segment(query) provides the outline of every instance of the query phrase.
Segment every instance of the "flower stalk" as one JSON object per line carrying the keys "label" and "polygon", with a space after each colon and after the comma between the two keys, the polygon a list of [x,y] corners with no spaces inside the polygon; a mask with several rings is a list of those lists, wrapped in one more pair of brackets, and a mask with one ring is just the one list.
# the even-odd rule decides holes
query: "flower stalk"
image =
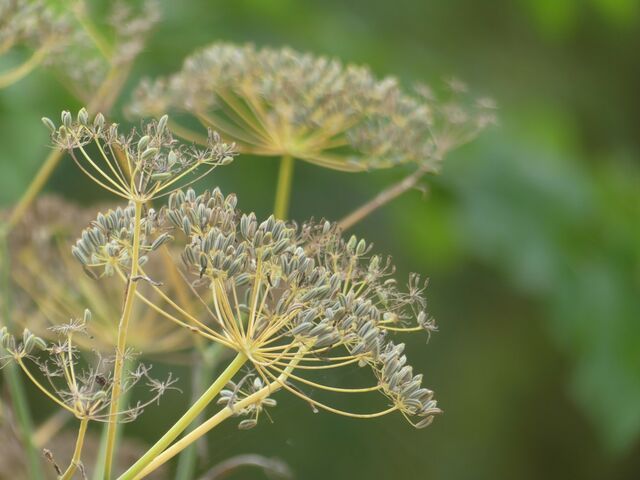
{"label": "flower stalk", "polygon": [[120,401],[120,396],[122,389],[122,377],[127,344],[127,334],[137,288],[137,281],[134,280],[138,273],[143,202],[135,201],[135,209],[133,243],[132,247],[130,276],[127,283],[123,310],[118,329],[118,337],[113,375],[113,387],[111,396],[110,415],[110,421],[107,432],[107,442],[106,446],[104,478],[108,480],[111,476],[112,465],[116,447],[117,417]]}
{"label": "flower stalk", "polygon": [[338,226],[342,231],[346,231],[358,223],[378,209],[384,206],[411,189],[415,187],[423,176],[429,172],[429,168],[425,165],[423,165],[408,176],[403,179],[399,182],[392,185],[381,192],[372,199],[339,221]]}
{"label": "flower stalk", "polygon": [[80,464],[82,451],[84,444],[85,437],[89,421],[88,417],[81,420],[75,448],[71,462],[66,471],[61,475],[59,480],[71,480],[73,477]]}
{"label": "flower stalk", "polygon": [[289,209],[291,190],[293,179],[294,165],[295,159],[290,155],[283,155],[280,161],[280,163],[274,209],[274,214],[276,218],[283,220],[287,218]]}
{"label": "flower stalk", "polygon": [[259,403],[284,386],[288,376],[296,367],[305,354],[305,350],[303,347],[296,355],[279,377],[258,391],[234,404],[232,407],[227,406],[220,411],[208,420],[200,425],[150,462],[138,475],[128,477],[122,476],[117,480],[137,480],[147,476],[204,435],[239,411],[251,405]]}
{"label": "flower stalk", "polygon": [[[218,394],[248,360],[244,353],[238,353],[234,359],[215,381],[211,385],[207,390],[185,413],[140,459],[118,478],[118,480],[131,480],[135,478],[140,478],[139,474],[159,456],[181,433],[185,431],[188,427],[215,398]],[[174,453],[174,455],[181,451],[194,441],[189,441],[184,447]],[[192,434],[200,428],[200,426],[191,433],[183,438],[192,438]],[[202,434],[197,436],[198,439]]]}

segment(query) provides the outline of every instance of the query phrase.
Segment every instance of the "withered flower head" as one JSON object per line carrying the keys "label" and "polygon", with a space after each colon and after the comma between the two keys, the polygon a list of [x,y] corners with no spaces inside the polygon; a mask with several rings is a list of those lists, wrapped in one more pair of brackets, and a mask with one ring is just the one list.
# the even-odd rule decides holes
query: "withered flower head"
{"label": "withered flower head", "polygon": [[[42,118],[43,122],[50,130],[53,144],[59,148],[67,150],[79,168],[95,182],[103,188],[122,198],[140,203],[169,194],[181,186],[191,183],[204,176],[218,166],[230,163],[234,155],[234,146],[223,143],[217,133],[210,131],[205,149],[184,145],[175,140],[167,127],[168,116],[163,116],[157,121],[147,122],[140,133],[134,129],[128,135],[120,134],[117,123],[107,124],[103,115],[98,113],[91,122],[87,112],[83,107],[74,119],[67,110],[61,113],[61,125],[57,127],[49,118]],[[118,228],[126,220],[127,211],[119,211],[105,220],[111,222],[108,228]],[[198,172],[198,177],[192,176],[200,166],[205,172]],[[97,152],[88,152],[90,145],[96,148]]]}
{"label": "withered flower head", "polygon": [[[89,362],[80,353],[76,346],[75,340],[77,336],[86,335],[91,315],[90,310],[86,310],[82,319],[73,319],[65,324],[55,326],[51,329],[60,339],[56,342],[49,343],[26,328],[19,339],[9,333],[6,327],[0,328],[0,348],[5,353],[0,359],[3,365],[12,361],[18,364],[32,383],[57,405],[80,419],[105,422],[129,422],[138,417],[148,405],[157,402],[164,393],[172,388],[176,380],[169,375],[165,380],[160,381],[150,376],[150,367],[141,364],[126,373],[123,383],[123,391],[129,391],[141,381],[150,393],[150,398],[110,414],[112,382],[111,375],[111,360],[98,355],[95,361]],[[34,365],[40,374],[32,372]]]}
{"label": "withered flower head", "polygon": [[54,67],[60,74],[71,82],[71,87],[83,98],[88,98],[106,77],[110,68],[127,63],[134,58],[141,49],[149,31],[159,20],[159,10],[155,1],[143,1],[136,7],[121,1],[112,2],[106,20],[101,22],[109,27],[104,35],[96,29],[89,17],[88,8],[84,1],[65,2],[61,4],[43,0],[1,0],[0,5],[0,55],[16,46],[25,46],[34,53],[23,64],[0,76],[0,88],[16,82],[39,65]]}
{"label": "withered flower head", "polygon": [[[411,276],[406,292],[390,277],[393,270],[390,262],[370,253],[370,245],[353,237],[345,241],[331,223],[306,224],[301,227],[271,218],[259,223],[254,214],[240,214],[236,209],[236,196],[224,196],[218,189],[198,195],[192,190],[174,192],[167,205],[158,218],[174,227],[175,242],[184,244],[183,260],[191,277],[192,289],[206,307],[203,315],[193,314],[175,301],[156,307],[170,320],[205,338],[230,348],[245,357],[253,371],[250,377],[231,385],[222,397],[229,408],[261,387],[274,382],[317,407],[348,416],[370,418],[399,410],[416,427],[425,427],[439,411],[432,391],[422,386],[422,375],[415,375],[404,354],[404,344],[393,341],[394,333],[436,330],[426,311],[426,302],[422,293],[425,287],[418,276]],[[362,393],[379,392],[388,398],[388,406],[378,413],[357,414],[335,408],[310,397],[305,391],[310,388],[337,393]],[[343,388],[326,385],[316,374],[321,370],[353,366],[368,367],[376,381],[371,386]],[[265,407],[274,405],[262,398],[259,403],[244,405],[238,411],[252,416],[251,421],[241,423],[242,428],[250,427]],[[155,285],[154,290],[162,296],[162,288]]]}
{"label": "withered flower head", "polygon": [[411,93],[403,91],[395,78],[377,79],[367,67],[343,64],[338,60],[301,53],[289,48],[275,49],[225,43],[216,43],[195,53],[186,59],[181,70],[173,75],[153,81],[144,80],[136,92],[129,111],[138,116],[158,115],[165,111],[178,110],[194,115],[207,127],[217,130],[225,137],[237,143],[241,151],[268,156],[290,156],[329,168],[351,171],[384,168],[406,163],[416,163],[434,170],[448,150],[471,139],[493,119],[493,106],[483,101],[467,107],[460,89],[449,88],[445,97],[438,98],[426,87],[418,87]]}

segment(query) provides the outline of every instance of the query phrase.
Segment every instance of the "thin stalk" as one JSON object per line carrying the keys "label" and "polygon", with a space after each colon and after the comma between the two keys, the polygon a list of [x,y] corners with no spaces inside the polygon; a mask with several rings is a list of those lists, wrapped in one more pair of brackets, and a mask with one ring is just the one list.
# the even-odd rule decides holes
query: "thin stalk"
{"label": "thin stalk", "polygon": [[294,158],[289,155],[284,155],[281,159],[280,164],[274,209],[274,214],[277,219],[286,219],[288,214],[290,199],[292,180],[293,182]]}
{"label": "thin stalk", "polygon": [[344,231],[354,226],[376,210],[390,202],[415,186],[418,182],[429,170],[427,167],[421,167],[399,182],[384,190],[372,199],[338,222],[340,229]]}
{"label": "thin stalk", "polygon": [[221,410],[208,420],[200,425],[180,440],[150,461],[146,467],[140,471],[134,472],[132,476],[122,476],[117,480],[137,480],[146,476],[154,471],[172,458],[225,420],[231,417],[237,412],[251,405],[261,401],[280,389],[284,386],[288,376],[296,367],[305,354],[305,349],[300,349],[295,357],[279,377],[256,392],[235,403],[232,408],[226,407]]}
{"label": "thin stalk", "polygon": [[[219,361],[223,350],[222,346],[218,344],[213,344],[207,349],[199,348],[197,352],[202,356],[202,362],[196,362],[199,368],[194,368],[193,389],[193,402],[195,402],[204,392],[217,367]],[[197,468],[198,452],[197,444],[193,444],[184,450],[179,456],[175,480],[189,480],[193,479]],[[186,429],[188,434],[195,428],[195,424]],[[202,412],[198,419],[198,423],[202,423],[204,419]]]}
{"label": "thin stalk", "polygon": [[37,66],[41,64],[49,50],[48,46],[44,46],[34,51],[30,57],[25,62],[13,69],[5,73],[0,75],[0,89],[4,88],[17,82],[33,71]]}
{"label": "thin stalk", "polygon": [[89,420],[88,418],[83,418],[81,421],[77,438],[75,448],[71,462],[69,466],[62,476],[60,476],[59,480],[71,480],[73,477],[80,463],[83,446],[86,432]]}
{"label": "thin stalk", "polygon": [[[108,441],[108,429],[109,425],[107,422],[102,429],[100,439],[100,444],[95,463],[93,477],[92,475],[93,480],[101,480],[104,475],[104,471],[106,460],[106,453]],[[120,398],[120,404],[126,403],[130,392],[124,392]],[[119,442],[122,435],[122,429],[118,429],[116,433],[116,446]],[[125,362],[125,369],[129,368],[130,362]]]}
{"label": "thin stalk", "polygon": [[[238,353],[234,359],[215,381],[211,385],[207,390],[187,411],[144,455],[124,473],[117,480],[131,480],[135,478],[169,446],[200,414],[215,398],[218,394],[247,361],[246,355],[242,353]],[[189,437],[192,434],[188,434],[185,438]],[[189,442],[189,445],[194,442]]]}
{"label": "thin stalk", "polygon": [[[18,366],[14,363],[10,363],[4,370],[5,376],[15,412],[23,446],[25,450],[31,479],[40,480],[45,479],[42,469],[38,452],[34,440],[34,430],[33,421],[29,407],[27,397],[22,379],[18,372]],[[8,248],[7,231],[3,225],[0,234],[0,269],[3,311],[3,315],[9,327],[11,327],[12,320],[10,300],[11,296],[10,273],[10,258]]]}
{"label": "thin stalk", "polygon": [[105,479],[111,479],[112,465],[116,447],[117,417],[119,410],[124,361],[127,345],[127,333],[137,289],[137,281],[131,279],[138,275],[142,214],[143,202],[135,201],[135,208],[133,244],[131,259],[131,270],[126,290],[123,310],[118,329],[118,336],[113,376],[113,383],[109,416],[110,420],[107,432],[107,445],[105,457]]}
{"label": "thin stalk", "polygon": [[58,165],[63,155],[63,150],[57,149],[51,151],[19,201],[12,211],[8,221],[8,225],[10,229],[14,227],[24,215],[39,193],[47,182],[51,175]]}

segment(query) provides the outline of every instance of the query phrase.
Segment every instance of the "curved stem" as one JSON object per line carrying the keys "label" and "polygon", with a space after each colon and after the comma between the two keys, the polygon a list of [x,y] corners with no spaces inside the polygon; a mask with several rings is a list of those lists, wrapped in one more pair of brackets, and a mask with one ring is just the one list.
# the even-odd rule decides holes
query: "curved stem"
{"label": "curved stem", "polygon": [[123,371],[127,342],[127,333],[137,289],[137,281],[131,279],[138,275],[142,213],[143,203],[136,200],[135,205],[133,244],[131,259],[131,270],[126,290],[123,310],[118,329],[118,336],[113,376],[113,383],[109,415],[110,421],[107,432],[107,445],[105,457],[105,479],[110,479],[116,444],[117,416],[119,409]]}
{"label": "curved stem", "polygon": [[44,59],[49,49],[46,45],[33,52],[33,53],[24,63],[9,71],[0,75],[0,89],[5,88],[19,81],[33,71]]}
{"label": "curved stem", "polygon": [[293,179],[294,163],[294,158],[289,155],[284,155],[281,159],[280,164],[274,209],[274,214],[277,219],[286,219],[288,214],[290,199],[291,187]]}
{"label": "curved stem", "polygon": [[218,413],[186,435],[180,440],[150,461],[147,466],[136,475],[127,477],[122,476],[117,480],[137,480],[151,473],[221,423],[246,407],[261,401],[284,386],[289,373],[293,371],[306,352],[304,349],[300,349],[297,355],[279,377],[256,392],[235,403],[232,408],[226,407],[219,411]]}
{"label": "curved stem", "polygon": [[70,464],[66,471],[60,476],[59,480],[71,480],[73,477],[80,463],[81,455],[89,419],[84,417],[81,421],[75,447],[74,453]]}
{"label": "curved stem", "polygon": [[375,197],[339,221],[338,225],[342,231],[346,230],[358,223],[379,208],[385,205],[415,186],[418,182],[429,170],[427,167],[421,167],[399,182],[384,190]]}
{"label": "curved stem", "polygon": [[[131,480],[138,477],[140,473],[160,455],[200,414],[211,402],[247,361],[247,357],[242,353],[238,353],[234,359],[225,370],[213,383],[207,390],[187,411],[140,459],[118,478],[118,480]],[[190,437],[191,433],[184,437],[186,438]]]}

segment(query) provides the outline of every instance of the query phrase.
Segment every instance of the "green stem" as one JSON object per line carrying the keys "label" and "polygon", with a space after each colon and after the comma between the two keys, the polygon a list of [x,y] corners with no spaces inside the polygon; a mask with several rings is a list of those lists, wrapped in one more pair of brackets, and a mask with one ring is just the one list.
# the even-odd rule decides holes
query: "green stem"
{"label": "green stem", "polygon": [[282,372],[278,378],[261,389],[246,397],[234,404],[232,409],[227,406],[205,422],[200,425],[169,448],[168,448],[151,461],[147,467],[134,477],[121,478],[117,480],[137,480],[146,476],[161,466],[172,458],[225,420],[233,416],[236,412],[261,401],[280,389],[286,381],[290,373],[294,370],[305,353],[305,349],[300,349],[296,356]]}
{"label": "green stem", "polygon": [[[108,429],[109,425],[108,423],[103,426],[100,438],[100,444],[94,468],[93,480],[101,480],[104,476],[104,472],[106,461],[106,453],[108,441]],[[120,404],[126,404],[130,392],[123,392],[120,398]],[[122,434],[122,429],[118,429],[116,433],[116,445],[118,445]],[[125,370],[129,369],[131,362],[125,362]]]}
{"label": "green stem", "polygon": [[63,155],[63,150],[55,149],[49,154],[37,173],[15,207],[12,211],[8,221],[9,228],[13,228],[24,215],[26,211],[33,202],[35,198],[43,188],[53,172],[58,165]]}
{"label": "green stem", "polygon": [[[199,367],[194,369],[193,390],[192,394],[194,404],[205,390],[213,375],[219,362],[223,349],[220,344],[213,344],[207,349],[198,349],[197,353],[202,355],[202,362],[193,362]],[[198,456],[198,449],[195,443],[184,450],[179,457],[176,472],[175,480],[191,480],[196,472]],[[204,420],[202,411],[197,420],[198,425]],[[195,423],[190,425],[186,432],[189,433],[195,428]]]}
{"label": "green stem", "polygon": [[274,210],[274,214],[277,219],[286,219],[288,214],[290,199],[291,187],[293,179],[294,163],[294,158],[289,155],[284,155],[281,159],[280,164]]}
{"label": "green stem", "polygon": [[113,383],[109,416],[109,422],[107,430],[107,444],[105,458],[105,472],[104,479],[109,480],[111,477],[112,465],[116,447],[116,434],[118,427],[117,416],[119,411],[120,399],[122,388],[122,380],[124,363],[127,345],[127,335],[137,289],[137,281],[131,279],[138,275],[143,202],[135,201],[135,209],[133,241],[131,260],[131,268],[126,290],[123,310],[118,329],[118,335],[113,375]]}
{"label": "green stem", "polygon": [[[44,479],[40,458],[35,445],[33,433],[34,429],[33,422],[21,376],[18,372],[18,366],[11,362],[3,371],[6,378],[22,441],[26,454],[30,477],[36,480]],[[3,225],[0,232],[0,265],[2,285],[1,285],[3,301],[3,315],[9,327],[11,327],[12,320],[10,300],[11,296],[10,273],[10,259],[8,245],[7,231]]]}
{"label": "green stem", "polygon": [[242,353],[238,353],[234,359],[225,370],[211,385],[207,390],[167,432],[132,466],[117,479],[120,480],[133,480],[148,465],[170,445],[200,414],[215,398],[218,394],[247,361],[246,355]]}
{"label": "green stem", "polygon": [[0,90],[19,81],[33,71],[36,67],[42,63],[49,49],[45,46],[38,49],[23,63],[17,67],[5,73],[0,75]]}
{"label": "green stem", "polygon": [[81,459],[82,450],[84,443],[85,436],[89,420],[87,418],[83,418],[81,421],[75,447],[74,453],[70,464],[66,471],[59,478],[59,480],[71,480],[73,477],[80,463]]}

